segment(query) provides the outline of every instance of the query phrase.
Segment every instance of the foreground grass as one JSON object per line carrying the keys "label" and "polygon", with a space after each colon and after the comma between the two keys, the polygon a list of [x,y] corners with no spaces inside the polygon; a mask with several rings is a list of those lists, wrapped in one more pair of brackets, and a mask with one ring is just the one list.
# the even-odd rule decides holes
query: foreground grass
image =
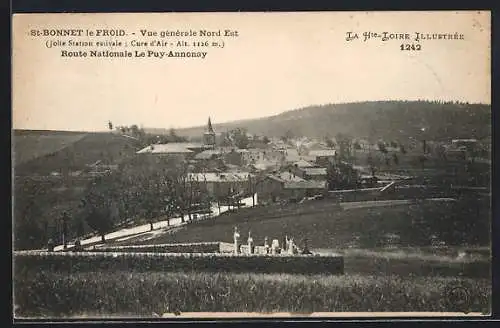
{"label": "foreground grass", "polygon": [[[430,277],[411,277],[356,275],[336,276],[326,275],[252,274],[129,272],[122,271],[110,272],[99,271],[71,274],[31,271],[15,277],[14,288],[14,301],[17,307],[16,317],[48,317],[77,316],[83,313],[92,313],[97,316],[120,315],[150,316],[154,313],[161,314],[168,312],[289,312],[308,313],[313,312],[392,311],[405,312],[410,311],[455,312],[489,312],[491,292],[490,282],[486,279],[465,279]],[[458,284],[465,286],[469,295],[465,306],[446,293],[450,286]]]}

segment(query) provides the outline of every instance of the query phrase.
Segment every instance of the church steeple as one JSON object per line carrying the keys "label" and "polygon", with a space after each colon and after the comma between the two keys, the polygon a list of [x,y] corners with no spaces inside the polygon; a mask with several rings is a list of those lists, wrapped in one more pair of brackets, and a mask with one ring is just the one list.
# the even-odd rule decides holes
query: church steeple
{"label": "church steeple", "polygon": [[207,131],[209,133],[215,133],[212,126],[211,122],[211,118],[209,116],[208,120]]}
{"label": "church steeple", "polygon": [[203,135],[203,143],[205,147],[214,148],[215,146],[215,142],[216,134],[212,126],[211,119],[209,116],[206,131]]}

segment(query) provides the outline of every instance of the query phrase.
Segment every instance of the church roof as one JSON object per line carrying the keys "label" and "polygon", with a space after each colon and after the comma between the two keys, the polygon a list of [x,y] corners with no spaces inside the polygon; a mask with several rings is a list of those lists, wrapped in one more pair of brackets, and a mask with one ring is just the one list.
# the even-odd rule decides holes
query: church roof
{"label": "church roof", "polygon": [[156,154],[179,153],[192,153],[194,148],[194,150],[202,148],[204,146],[198,143],[194,143],[174,142],[176,143],[159,144],[155,144],[148,146],[137,152],[137,154],[150,153]]}

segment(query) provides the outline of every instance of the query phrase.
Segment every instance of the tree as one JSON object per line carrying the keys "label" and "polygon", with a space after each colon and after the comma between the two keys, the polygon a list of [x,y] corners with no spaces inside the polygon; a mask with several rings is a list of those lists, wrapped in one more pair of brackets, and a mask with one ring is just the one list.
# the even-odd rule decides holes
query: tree
{"label": "tree", "polygon": [[335,148],[336,144],[335,143],[331,138],[327,137],[325,139],[326,144],[328,148]]}
{"label": "tree", "polygon": [[393,153],[393,161],[395,165],[398,165],[399,163],[399,159],[397,155],[397,153]]}
{"label": "tree", "polygon": [[117,192],[117,185],[113,175],[110,175],[98,178],[91,182],[82,200],[82,215],[89,226],[100,234],[103,242],[105,242],[105,234],[111,232],[115,226],[119,217],[120,210],[117,206],[117,200],[119,196]]}
{"label": "tree", "polygon": [[39,205],[34,199],[29,199],[22,208],[19,208],[14,222],[15,232],[14,234],[16,243],[16,248],[23,249],[28,249],[37,248],[38,245],[41,245],[44,238],[44,232],[40,224],[40,220],[42,216],[42,212]]}
{"label": "tree", "polygon": [[139,139],[144,142],[147,136],[144,130],[144,129],[137,127],[139,126],[135,124],[130,126],[129,130],[132,135],[133,136]]}
{"label": "tree", "polygon": [[139,216],[147,221],[150,225],[152,231],[154,227],[153,224],[157,221],[159,217],[166,215],[168,220],[173,213],[178,213],[180,208],[180,203],[176,198],[180,195],[179,188],[181,167],[178,162],[166,160],[161,167],[155,165],[149,166],[142,166],[138,169],[139,163],[134,163],[122,169],[122,173],[120,179],[124,182],[116,184],[120,186],[120,196],[122,212],[129,217],[132,216]]}
{"label": "tree", "polygon": [[343,189],[356,188],[359,182],[359,172],[352,167],[353,166],[340,160],[337,164],[330,164],[327,170],[327,181],[329,190],[339,189]]}
{"label": "tree", "polygon": [[139,129],[138,125],[134,124],[130,126],[130,130],[133,135],[138,135],[139,131]]}
{"label": "tree", "polygon": [[234,146],[235,146],[240,149],[245,149],[248,147],[249,141],[248,137],[246,133],[246,130],[241,128],[235,128],[237,129],[233,129],[230,133],[230,136],[233,142]]}
{"label": "tree", "polygon": [[405,145],[400,145],[400,151],[402,154],[406,154],[407,152],[404,146]]}
{"label": "tree", "polygon": [[423,170],[425,167],[425,163],[427,160],[427,156],[423,155],[420,155],[418,158],[418,160],[420,163]]}
{"label": "tree", "polygon": [[263,143],[265,144],[269,144],[270,143],[270,139],[266,136],[265,135],[262,139]]}
{"label": "tree", "polygon": [[150,225],[151,232],[154,228],[153,224],[156,218],[161,214],[162,207],[162,190],[160,190],[161,183],[157,180],[152,177],[146,177],[140,184],[141,196],[139,200],[138,204],[141,209],[141,211]]}
{"label": "tree", "polygon": [[178,136],[175,130],[176,129],[170,128],[169,133],[168,140],[171,142],[185,142],[188,140],[184,137]]}
{"label": "tree", "polygon": [[382,154],[387,154],[388,152],[386,145],[383,141],[379,141],[377,145],[380,152],[384,153]]}
{"label": "tree", "polygon": [[294,134],[292,130],[290,129],[288,129],[284,135],[280,138],[282,141],[286,143],[290,141],[294,138]]}
{"label": "tree", "polygon": [[174,208],[178,211],[181,217],[181,222],[184,223],[185,222],[184,215],[188,213],[188,217],[191,221],[191,207],[193,199],[193,191],[192,176],[188,170],[188,166],[183,162],[176,170],[172,170],[169,174],[169,178],[172,182],[171,186],[171,202],[170,206]]}
{"label": "tree", "polygon": [[87,223],[91,228],[98,232],[101,237],[102,242],[106,242],[105,237],[107,233],[111,232],[114,227],[114,223],[111,214],[111,210],[110,205],[103,199],[105,198],[95,195],[87,195],[85,203],[85,212],[84,216]]}
{"label": "tree", "polygon": [[84,235],[85,231],[84,219],[80,216],[82,215],[74,215],[73,217],[72,215],[71,228],[70,230],[74,232],[74,236],[79,237]]}
{"label": "tree", "polygon": [[367,159],[367,165],[369,166],[372,176],[375,176],[376,170],[376,166],[375,161],[371,153],[369,153]]}
{"label": "tree", "polygon": [[352,149],[352,138],[346,134],[338,133],[335,138],[339,149],[339,158],[342,159],[346,160],[350,158],[351,157]]}
{"label": "tree", "polygon": [[14,245],[15,249],[28,249],[39,248],[48,240],[48,224],[47,220],[44,216],[43,205],[46,200],[45,196],[48,191],[50,186],[42,182],[35,181],[30,179],[16,179],[15,184],[14,219]]}
{"label": "tree", "polygon": [[220,136],[220,143],[219,141],[220,146],[225,147],[230,147],[232,145],[232,141],[231,140],[228,132],[222,132]]}

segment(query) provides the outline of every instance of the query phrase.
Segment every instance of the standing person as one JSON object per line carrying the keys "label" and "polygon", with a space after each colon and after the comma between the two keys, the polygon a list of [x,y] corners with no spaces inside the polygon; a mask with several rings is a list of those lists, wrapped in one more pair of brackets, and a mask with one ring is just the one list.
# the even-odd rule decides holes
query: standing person
{"label": "standing person", "polygon": [[283,239],[282,245],[283,245],[282,247],[283,251],[287,252],[285,251],[287,250],[288,238],[286,234]]}

